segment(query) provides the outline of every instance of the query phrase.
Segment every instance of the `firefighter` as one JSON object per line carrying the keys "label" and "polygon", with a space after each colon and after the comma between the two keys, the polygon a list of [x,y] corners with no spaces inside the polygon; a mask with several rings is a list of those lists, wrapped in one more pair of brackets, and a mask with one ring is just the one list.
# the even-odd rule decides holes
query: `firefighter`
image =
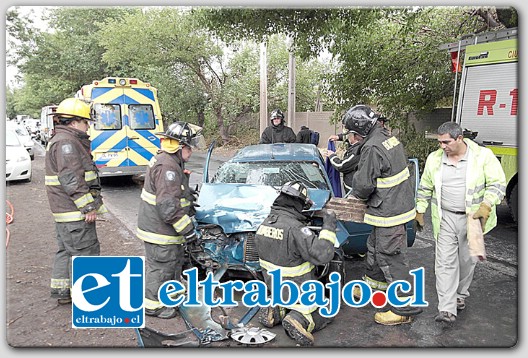
{"label": "firefighter", "polygon": [[90,141],[87,131],[92,120],[90,105],[81,100],[73,98],[67,98],[60,103],[54,116],[55,132],[46,149],[45,164],[45,183],[49,204],[56,223],[58,250],[55,255],[51,278],[51,297],[58,299],[59,304],[71,303],[70,289],[71,285],[71,260],[73,256],[98,256],[100,252],[100,245],[96,231],[96,220],[98,215],[107,212],[102,200],[100,180],[90,150]]}
{"label": "firefighter", "polygon": [[[287,182],[282,186],[279,195],[272,205],[270,214],[257,229],[256,237],[259,259],[267,286],[271,289],[270,276],[268,272],[279,268],[283,278],[294,282],[300,287],[303,282],[317,279],[315,272],[315,266],[328,264],[334,257],[334,244],[336,240],[336,214],[324,209],[323,226],[318,236],[307,225],[307,219],[301,212],[311,207],[313,203],[308,196],[307,188],[299,181]],[[266,327],[273,327],[281,323],[287,334],[302,346],[312,346],[314,342],[313,332],[320,330],[330,323],[330,319],[322,317],[317,310],[316,306],[309,307],[298,304],[286,307],[262,307],[259,313],[259,322]]]}
{"label": "firefighter", "polygon": [[[356,105],[346,112],[343,119],[346,129],[359,135],[361,142],[360,161],[353,179],[352,196],[366,201],[367,209],[364,218],[364,223],[374,226],[367,242],[368,249],[364,279],[374,290],[385,290],[393,281],[402,280],[412,283],[406,253],[407,244],[406,223],[413,220],[415,216],[414,196],[407,159],[403,146],[396,137],[390,135],[387,129],[378,124],[378,115],[367,105]],[[397,325],[412,322],[412,316],[422,313],[422,309],[409,306],[402,307],[389,307],[382,311],[376,313],[374,318],[377,323],[385,325]],[[397,292],[400,298],[412,296],[413,288],[408,292]],[[357,290],[354,295],[358,297]]]}
{"label": "firefighter", "polygon": [[[184,122],[175,122],[168,126],[164,133],[156,133],[161,137],[161,148],[155,156],[149,162],[141,195],[138,217],[137,237],[144,241],[146,262],[145,287],[145,314],[165,319],[175,318],[177,312],[176,308],[163,306],[158,297],[158,289],[165,282],[171,280],[181,281],[181,275],[184,262],[185,245],[191,245],[198,240],[193,222],[191,218],[192,196],[187,175],[184,168],[185,164],[191,157],[193,148],[201,148],[203,143],[203,137],[200,133],[201,128]],[[185,293],[175,291],[173,297]]]}
{"label": "firefighter", "polygon": [[272,112],[270,117],[271,125],[266,128],[263,132],[261,136],[259,144],[287,143],[295,143],[297,138],[292,128],[285,125],[283,112],[279,109],[277,109]]}

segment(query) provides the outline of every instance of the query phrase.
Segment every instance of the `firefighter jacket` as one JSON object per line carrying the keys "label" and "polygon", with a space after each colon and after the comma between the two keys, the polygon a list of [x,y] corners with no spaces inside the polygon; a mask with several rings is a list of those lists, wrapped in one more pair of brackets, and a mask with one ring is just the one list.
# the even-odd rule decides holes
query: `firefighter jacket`
{"label": "firefighter jacket", "polygon": [[359,152],[360,148],[360,141],[348,146],[343,156],[343,159],[340,159],[335,153],[329,156],[329,160],[331,165],[337,170],[343,174],[343,180],[345,187],[348,192],[352,187],[352,183],[353,177],[358,168],[358,164],[360,159]]}
{"label": "firefighter jacket", "polygon": [[[487,233],[496,226],[497,221],[496,212],[496,205],[500,204],[505,194],[506,184],[504,172],[500,163],[492,151],[488,148],[482,147],[466,137],[463,141],[467,144],[469,152],[466,178],[465,211],[469,214],[477,211],[482,201],[486,201],[492,209],[483,231]],[[431,216],[433,228],[433,235],[437,240],[442,217],[441,202],[442,176],[442,158],[444,154],[441,148],[429,154],[425,164],[424,171],[419,184],[416,206],[416,212],[425,213],[429,199],[431,202]]]}
{"label": "firefighter jacket", "polygon": [[[267,273],[276,269],[281,269],[282,280],[289,280],[294,282],[299,286],[307,280],[316,280],[315,265],[324,265],[330,262],[334,256],[334,244],[336,240],[335,228],[329,229],[323,227],[318,236],[306,226],[304,215],[292,208],[273,205],[270,214],[258,228],[256,234],[256,242],[258,250],[260,265],[263,269],[266,283],[270,288],[270,277]],[[313,312],[317,307],[308,307],[295,304],[291,308],[306,314]]]}
{"label": "firefighter jacket", "polygon": [[408,160],[402,145],[396,137],[390,135],[386,129],[375,126],[362,143],[360,151],[360,161],[353,179],[353,195],[360,199],[367,201],[367,209],[364,219],[365,223],[378,227],[391,227],[404,224],[414,219],[415,215],[415,197],[408,167]]}
{"label": "firefighter jacket", "polygon": [[296,135],[293,130],[289,127],[284,125],[284,123],[282,123],[277,126],[269,125],[263,132],[259,144],[287,143],[296,143]]}
{"label": "firefighter jacket", "polygon": [[172,154],[161,150],[150,161],[145,176],[144,186],[142,190],[138,216],[138,225],[136,233],[139,239],[154,244],[164,245],[185,243],[185,236],[191,233],[194,229],[194,225],[189,214],[191,203],[188,198],[191,196],[187,179],[184,173],[184,164],[180,150]]}
{"label": "firefighter jacket", "polygon": [[87,134],[77,129],[62,125],[55,126],[55,133],[46,147],[45,167],[45,184],[50,207],[56,222],[71,222],[84,220],[87,213],[96,209],[98,214],[107,212],[102,200],[100,180],[98,170],[93,161],[90,151],[90,140]]}
{"label": "firefighter jacket", "polygon": [[298,133],[297,132],[296,139],[296,143],[301,143],[310,144],[311,142],[311,136],[312,132],[308,127],[304,126],[303,125]]}

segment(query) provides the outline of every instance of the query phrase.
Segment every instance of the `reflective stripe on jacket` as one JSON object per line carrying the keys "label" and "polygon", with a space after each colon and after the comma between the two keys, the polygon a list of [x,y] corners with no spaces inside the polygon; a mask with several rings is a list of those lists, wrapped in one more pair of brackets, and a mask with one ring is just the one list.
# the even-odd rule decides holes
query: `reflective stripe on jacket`
{"label": "reflective stripe on jacket", "polygon": [[74,128],[61,125],[56,125],[55,134],[50,141],[46,149],[45,167],[45,184],[50,207],[56,222],[69,222],[85,220],[85,213],[96,209],[98,213],[108,212],[102,202],[100,179],[97,170],[90,153],[90,141],[87,134]]}
{"label": "reflective stripe on jacket", "polygon": [[415,215],[415,197],[408,167],[408,160],[402,145],[396,137],[390,136],[387,130],[376,126],[361,145],[359,166],[353,180],[353,195],[367,201],[368,206],[364,219],[365,223],[378,227],[390,227],[404,224],[414,219]]}
{"label": "reflective stripe on jacket", "polygon": [[146,173],[144,185],[141,195],[138,218],[138,227],[135,233],[139,239],[155,244],[167,245],[172,244],[183,244],[185,240],[185,235],[194,230],[194,225],[189,215],[190,205],[188,198],[191,194],[184,172],[184,166],[180,150],[173,154],[161,151],[150,160]]}
{"label": "reflective stripe on jacket", "polygon": [[[489,148],[481,147],[476,143],[469,139],[465,138],[464,141],[468,146],[469,151],[466,178],[466,188],[465,201],[466,213],[477,212],[481,202],[485,200],[491,205],[492,209],[484,230],[485,234],[495,227],[497,222],[496,211],[496,205],[500,204],[505,194],[506,186],[505,175],[500,163],[494,154]],[[442,159],[444,152],[442,149],[438,149],[428,156],[420,182],[416,206],[416,210],[421,213],[425,213],[430,199],[431,203],[431,214],[433,229],[433,236],[437,239],[442,218],[441,201],[442,175]]]}

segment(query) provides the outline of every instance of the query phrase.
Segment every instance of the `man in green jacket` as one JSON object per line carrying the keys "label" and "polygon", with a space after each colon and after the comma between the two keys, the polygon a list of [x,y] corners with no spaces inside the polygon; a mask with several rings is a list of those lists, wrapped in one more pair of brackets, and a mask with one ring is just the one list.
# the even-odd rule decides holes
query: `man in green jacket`
{"label": "man in green jacket", "polygon": [[439,312],[435,320],[441,322],[455,322],[458,311],[465,308],[465,300],[469,295],[468,290],[472,281],[476,262],[470,255],[467,237],[467,224],[469,215],[480,220],[483,233],[487,233],[497,225],[496,207],[504,197],[506,185],[505,176],[500,163],[491,150],[480,146],[469,139],[463,137],[463,129],[453,121],[441,124],[437,131],[440,148],[428,156],[418,190],[416,209],[416,220],[419,231],[424,225],[424,215],[430,199],[433,234],[436,242],[435,261],[436,288],[439,302],[438,307]]}

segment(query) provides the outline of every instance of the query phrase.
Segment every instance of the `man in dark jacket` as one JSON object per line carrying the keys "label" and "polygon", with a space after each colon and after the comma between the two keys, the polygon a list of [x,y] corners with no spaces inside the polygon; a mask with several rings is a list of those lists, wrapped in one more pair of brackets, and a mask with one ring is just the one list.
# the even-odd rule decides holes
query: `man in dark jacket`
{"label": "man in dark jacket", "polygon": [[[368,249],[364,279],[374,290],[385,290],[390,283],[402,279],[413,285],[405,252],[407,247],[406,223],[413,220],[415,216],[415,204],[408,166],[408,160],[402,144],[384,128],[377,124],[378,115],[369,107],[364,105],[357,105],[348,110],[343,119],[346,129],[359,135],[362,141],[358,169],[353,178],[353,196],[367,202],[367,210],[363,220],[374,227],[368,239],[367,245]],[[401,307],[391,307],[386,311],[376,313],[374,318],[377,323],[385,325],[396,325],[412,322],[412,316],[421,313],[422,309],[408,306]],[[398,292],[400,297],[412,296],[413,289],[409,292]]]}
{"label": "man in dark jacket", "polygon": [[309,127],[303,125],[300,130],[297,134],[296,139],[296,143],[301,143],[310,144],[311,142],[311,138],[312,132],[309,128]]}
{"label": "man in dark jacket", "polygon": [[346,134],[341,133],[337,135],[333,135],[329,137],[329,141],[334,141],[338,140],[341,141],[346,140],[346,149],[342,159],[338,157],[336,153],[330,150],[326,150],[325,154],[329,159],[330,164],[338,171],[343,174],[343,184],[346,194],[352,189],[352,183],[353,177],[358,168],[358,164],[360,159],[359,152],[361,148],[360,144],[361,144],[360,138],[356,133],[350,132]]}
{"label": "man in dark jacket", "polygon": [[[281,192],[273,204],[269,215],[259,227],[256,233],[256,241],[260,262],[268,288],[271,289],[271,279],[268,272],[280,268],[282,277],[292,281],[300,287],[303,282],[317,279],[315,272],[315,266],[328,264],[334,257],[334,245],[336,241],[336,218],[335,213],[324,210],[323,225],[318,236],[307,226],[307,220],[302,211],[311,207],[314,203],[309,199],[306,187],[299,181],[285,183],[281,188]],[[322,317],[319,313],[316,306],[307,306],[297,303],[287,308],[281,307],[267,307],[261,308],[259,319],[260,323],[269,328],[273,327],[281,323],[289,336],[302,346],[311,346],[315,342],[312,332],[320,330],[330,323],[330,319]]]}
{"label": "man in dark jacket", "polygon": [[287,143],[296,143],[296,136],[293,130],[289,127],[285,125],[284,119],[284,115],[280,109],[275,109],[272,113],[270,117],[271,125],[266,128],[263,132],[261,136],[259,144]]}
{"label": "man in dark jacket", "polygon": [[51,297],[58,299],[58,304],[66,304],[71,302],[71,261],[73,256],[96,256],[100,254],[100,245],[96,231],[96,221],[97,215],[107,212],[102,201],[100,179],[90,151],[90,141],[87,132],[91,118],[90,107],[87,103],[75,98],[67,98],[60,103],[54,116],[56,120],[55,127],[55,133],[47,146],[45,161],[46,171],[45,180],[46,190],[50,207],[56,223],[58,250],[55,256],[51,278]]}
{"label": "man in dark jacket", "polygon": [[[192,154],[192,147],[198,147],[200,142],[203,138],[195,127],[185,122],[175,122],[168,127],[165,133],[158,133],[161,137],[161,150],[150,160],[145,176],[144,186],[141,195],[138,217],[137,237],[144,241],[146,261],[145,286],[145,314],[166,319],[175,317],[177,308],[164,306],[158,299],[158,289],[165,282],[171,280],[181,281],[181,275],[184,263],[184,245],[190,245],[197,240],[194,224],[191,218],[192,195],[184,165],[190,158]],[[174,292],[174,297],[185,292]]]}

